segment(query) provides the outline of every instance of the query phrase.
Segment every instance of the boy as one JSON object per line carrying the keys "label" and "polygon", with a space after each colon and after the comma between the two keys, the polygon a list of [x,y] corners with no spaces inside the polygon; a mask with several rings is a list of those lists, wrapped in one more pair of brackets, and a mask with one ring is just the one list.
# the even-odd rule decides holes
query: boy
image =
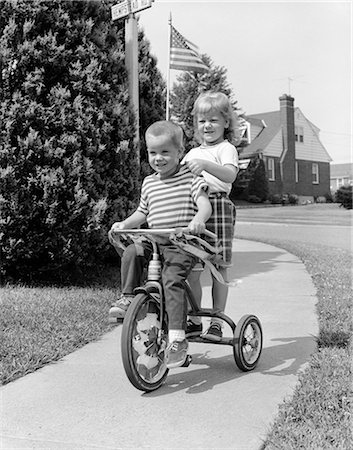
{"label": "boy", "polygon": [[[149,164],[155,172],[144,179],[142,186],[139,206],[134,213],[124,220],[113,224],[112,229],[120,229],[137,228],[147,221],[149,228],[165,228],[188,227],[191,233],[198,234],[205,230],[205,223],[211,215],[212,209],[207,193],[207,185],[202,177],[196,176],[185,166],[180,165],[180,161],[183,155],[183,131],[179,126],[169,121],[158,121],[148,128],[145,135],[147,147]],[[188,345],[185,335],[187,308],[181,281],[186,279],[196,262],[195,257],[184,252],[178,247],[169,242],[159,245],[163,263],[162,280],[166,302],[169,324],[167,355],[167,364],[169,368],[177,367],[183,364],[187,355]],[[128,246],[123,255],[121,265],[121,280],[122,296],[111,308],[109,314],[111,319],[123,318],[133,298],[133,291],[141,282],[143,268],[150,255],[149,247],[143,242],[137,246],[133,244]]]}

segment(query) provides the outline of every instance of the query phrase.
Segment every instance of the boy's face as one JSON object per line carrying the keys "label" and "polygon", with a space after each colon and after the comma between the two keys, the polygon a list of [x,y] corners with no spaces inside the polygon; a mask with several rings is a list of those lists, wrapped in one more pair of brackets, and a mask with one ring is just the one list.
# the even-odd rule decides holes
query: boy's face
{"label": "boy's face", "polygon": [[182,153],[181,149],[177,148],[168,136],[155,136],[147,135],[146,139],[149,163],[153,170],[160,174],[161,177],[164,178],[168,177],[174,174],[178,166]]}

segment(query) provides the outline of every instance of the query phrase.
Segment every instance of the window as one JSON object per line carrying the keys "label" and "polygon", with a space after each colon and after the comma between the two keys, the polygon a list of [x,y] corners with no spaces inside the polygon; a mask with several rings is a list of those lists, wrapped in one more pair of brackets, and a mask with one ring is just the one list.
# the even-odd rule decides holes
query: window
{"label": "window", "polygon": [[317,163],[313,163],[312,166],[312,183],[315,184],[319,184],[319,167]]}
{"label": "window", "polygon": [[267,164],[268,174],[268,180],[270,181],[274,181],[275,179],[275,169],[274,158],[268,158]]}
{"label": "window", "polygon": [[250,144],[251,142],[251,136],[250,123],[242,119],[240,119],[239,131],[240,131],[241,142],[243,142],[247,144]]}
{"label": "window", "polygon": [[299,179],[298,164],[297,160],[295,163],[295,182],[298,183]]}
{"label": "window", "polygon": [[300,126],[296,126],[295,129],[295,141],[298,142],[303,143],[304,141],[304,128]]}

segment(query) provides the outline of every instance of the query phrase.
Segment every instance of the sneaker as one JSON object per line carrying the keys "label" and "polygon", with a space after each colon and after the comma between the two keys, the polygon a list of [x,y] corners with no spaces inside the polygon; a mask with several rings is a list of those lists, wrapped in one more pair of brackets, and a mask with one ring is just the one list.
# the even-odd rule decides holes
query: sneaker
{"label": "sneaker", "polygon": [[112,304],[110,309],[109,312],[109,321],[112,323],[116,322],[119,319],[123,319],[130,305],[132,300],[135,297],[131,296],[128,296],[122,295],[117,301]]}
{"label": "sneaker", "polygon": [[215,323],[211,323],[209,328],[208,329],[202,336],[207,339],[213,341],[219,341],[221,340],[223,335],[222,330],[222,326],[220,323],[216,322]]}
{"label": "sneaker", "polygon": [[166,349],[166,364],[168,369],[178,367],[183,365],[186,360],[187,356],[188,347],[188,343],[186,339],[180,341],[174,341],[169,344]]}
{"label": "sneaker", "polygon": [[186,333],[186,337],[199,336],[201,335],[202,331],[202,323],[198,324],[193,323],[191,320],[188,320],[187,323]]}

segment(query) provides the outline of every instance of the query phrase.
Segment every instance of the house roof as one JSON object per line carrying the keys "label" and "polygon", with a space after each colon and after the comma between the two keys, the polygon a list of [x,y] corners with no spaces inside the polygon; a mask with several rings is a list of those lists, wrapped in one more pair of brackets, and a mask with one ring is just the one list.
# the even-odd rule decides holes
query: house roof
{"label": "house roof", "polygon": [[339,178],[348,177],[353,178],[353,163],[347,163],[343,164],[331,164],[330,167],[330,178]]}
{"label": "house roof", "polygon": [[251,124],[259,127],[263,127],[262,131],[259,134],[244,150],[240,155],[241,158],[248,158],[262,152],[269,144],[279,131],[280,127],[280,111],[274,111],[272,112],[262,113],[246,116],[246,120]]}
{"label": "house roof", "polygon": [[[251,158],[261,153],[265,152],[275,138],[279,138],[279,133],[281,133],[281,114],[280,110],[249,115],[244,117],[256,130],[258,134],[252,137],[251,143],[244,148],[239,155],[240,159]],[[298,107],[295,107],[295,111],[302,116],[316,137],[317,142],[317,146],[313,148],[304,147],[296,145],[296,158],[306,160],[310,159],[328,162],[333,161],[321,142],[319,136],[319,128],[316,126],[305,117]],[[278,148],[279,141],[277,140],[273,148]]]}

